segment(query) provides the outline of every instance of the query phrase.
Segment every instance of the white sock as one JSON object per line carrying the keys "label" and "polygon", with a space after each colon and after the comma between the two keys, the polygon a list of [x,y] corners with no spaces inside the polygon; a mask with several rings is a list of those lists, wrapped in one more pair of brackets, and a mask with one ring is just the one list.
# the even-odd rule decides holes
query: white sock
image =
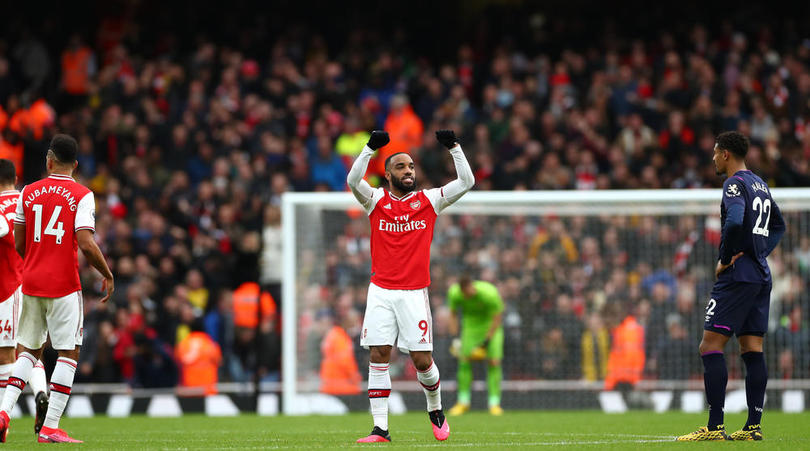
{"label": "white sock", "polygon": [[374,425],[386,431],[388,430],[388,401],[391,389],[391,381],[389,371],[389,364],[385,363],[369,363],[368,393]]}
{"label": "white sock", "polygon": [[3,394],[13,367],[15,363],[11,363],[5,364],[0,365],[0,400]]}
{"label": "white sock", "polygon": [[15,405],[30,376],[36,361],[33,355],[27,352],[23,352],[18,355],[17,360],[13,366],[0,406],[0,411],[4,411],[9,414]]}
{"label": "white sock", "polygon": [[431,362],[431,364],[427,370],[423,371],[417,371],[417,378],[421,385],[426,396],[427,404],[427,411],[430,412],[436,410],[442,409],[441,402],[440,376],[439,371],[434,362]]}
{"label": "white sock", "polygon": [[54,428],[58,428],[59,422],[63,413],[69,398],[77,365],[76,361],[65,357],[58,357],[51,379],[50,388],[49,406],[44,423],[44,427]]}
{"label": "white sock", "polygon": [[46,376],[43,364],[40,359],[35,365],[33,369],[28,383],[31,389],[35,396],[40,392],[44,392],[47,393],[47,385]]}

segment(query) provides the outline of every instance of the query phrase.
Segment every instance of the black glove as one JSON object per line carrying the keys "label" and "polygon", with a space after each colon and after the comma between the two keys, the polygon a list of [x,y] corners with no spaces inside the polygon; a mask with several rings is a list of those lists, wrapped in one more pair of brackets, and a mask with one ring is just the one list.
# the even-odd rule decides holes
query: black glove
{"label": "black glove", "polygon": [[448,149],[455,147],[458,142],[455,134],[453,130],[436,130],[436,137],[439,142]]}
{"label": "black glove", "polygon": [[489,345],[490,343],[490,339],[486,339],[478,346],[486,350],[488,350]]}
{"label": "black glove", "polygon": [[380,130],[376,130],[371,133],[370,139],[366,145],[373,150],[376,150],[384,146],[390,142],[389,134],[387,132]]}

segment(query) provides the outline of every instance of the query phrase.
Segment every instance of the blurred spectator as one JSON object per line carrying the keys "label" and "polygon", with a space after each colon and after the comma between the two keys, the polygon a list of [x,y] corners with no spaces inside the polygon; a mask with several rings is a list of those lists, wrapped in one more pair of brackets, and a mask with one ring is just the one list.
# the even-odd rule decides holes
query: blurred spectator
{"label": "blurred spectator", "polygon": [[174,387],[178,381],[177,367],[171,354],[170,350],[165,348],[161,343],[151,338],[145,334],[140,333],[135,336],[134,340],[136,348],[134,359],[135,374],[133,382],[133,386],[146,388],[169,387]]}
{"label": "blurred spectator", "polygon": [[370,169],[376,175],[383,176],[385,172],[384,162],[387,157],[398,152],[410,153],[422,145],[422,138],[424,126],[421,120],[413,111],[407,98],[403,95],[396,95],[391,99],[390,112],[387,117],[383,128],[389,133],[391,140],[389,144],[380,149]]}
{"label": "blurred spectator", "polygon": [[610,347],[610,335],[600,315],[596,313],[593,313],[588,316],[587,323],[587,328],[582,335],[581,343],[582,365],[582,375],[585,380],[590,381],[604,380],[607,373],[607,365]]}
{"label": "blurred spectator", "polygon": [[[344,329],[332,321],[333,323],[324,336],[321,343],[321,361],[320,374],[321,382],[320,391],[329,394],[340,395],[359,394],[361,390],[360,383],[362,379],[354,355],[354,342]],[[331,314],[327,316],[332,320]]]}
{"label": "blurred spectator", "polygon": [[191,332],[177,344],[174,354],[180,368],[180,385],[184,387],[199,387],[204,388],[206,394],[215,394],[218,377],[218,371],[222,358],[221,350],[218,344],[212,340],[203,330],[203,326],[201,320],[195,320],[191,325]]}
{"label": "blurred spectator", "polygon": [[77,107],[82,106],[87,100],[87,96],[90,90],[91,78],[96,74],[96,64],[95,57],[91,49],[83,44],[79,35],[75,34],[69,38],[67,48],[62,52],[61,61],[62,76],[61,85],[64,96],[64,100],[60,108],[66,111],[70,111]]}
{"label": "blurred spectator", "polygon": [[614,322],[617,317],[621,322],[615,326],[611,332],[612,337],[611,348],[608,362],[607,375],[605,381],[605,390],[612,390],[633,387],[641,378],[645,362],[644,341],[644,331],[632,313],[623,316],[620,308],[616,308],[613,312],[607,314]]}
{"label": "blurred spectator", "polygon": [[666,318],[666,335],[658,339],[651,357],[659,378],[668,380],[677,379],[688,379],[692,373],[692,366],[689,362],[684,360],[683,356],[690,350],[694,351],[698,344],[698,342],[687,334],[687,330],[684,326],[682,317],[676,313],[671,313]]}

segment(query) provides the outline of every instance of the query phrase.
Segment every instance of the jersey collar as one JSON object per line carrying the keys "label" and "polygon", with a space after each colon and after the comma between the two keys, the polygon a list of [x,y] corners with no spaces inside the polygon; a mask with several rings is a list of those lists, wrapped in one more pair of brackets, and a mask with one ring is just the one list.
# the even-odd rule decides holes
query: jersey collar
{"label": "jersey collar", "polygon": [[413,191],[400,198],[396,197],[392,192],[388,191],[390,197],[394,200],[399,201],[403,201],[407,199],[411,196],[416,195],[416,193],[417,192]]}
{"label": "jersey collar", "polygon": [[60,180],[67,180],[74,181],[74,179],[70,176],[59,174],[52,174],[48,176],[48,178]]}

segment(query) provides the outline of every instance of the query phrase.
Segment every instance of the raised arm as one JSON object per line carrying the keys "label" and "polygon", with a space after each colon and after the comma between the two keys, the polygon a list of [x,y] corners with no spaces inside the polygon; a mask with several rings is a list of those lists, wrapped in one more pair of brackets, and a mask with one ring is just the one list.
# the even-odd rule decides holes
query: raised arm
{"label": "raised arm", "polygon": [[475,182],[472,170],[455,135],[454,131],[450,130],[438,130],[436,133],[437,140],[448,149],[452,156],[457,174],[457,178],[439,189],[437,198],[434,203],[437,213],[455,202],[473,187]]}
{"label": "raised arm", "polygon": [[347,183],[358,202],[368,211],[372,204],[374,190],[363,178],[366,172],[370,160],[376,150],[385,145],[390,141],[388,132],[376,130],[372,132],[370,139],[354,162],[347,176]]}

